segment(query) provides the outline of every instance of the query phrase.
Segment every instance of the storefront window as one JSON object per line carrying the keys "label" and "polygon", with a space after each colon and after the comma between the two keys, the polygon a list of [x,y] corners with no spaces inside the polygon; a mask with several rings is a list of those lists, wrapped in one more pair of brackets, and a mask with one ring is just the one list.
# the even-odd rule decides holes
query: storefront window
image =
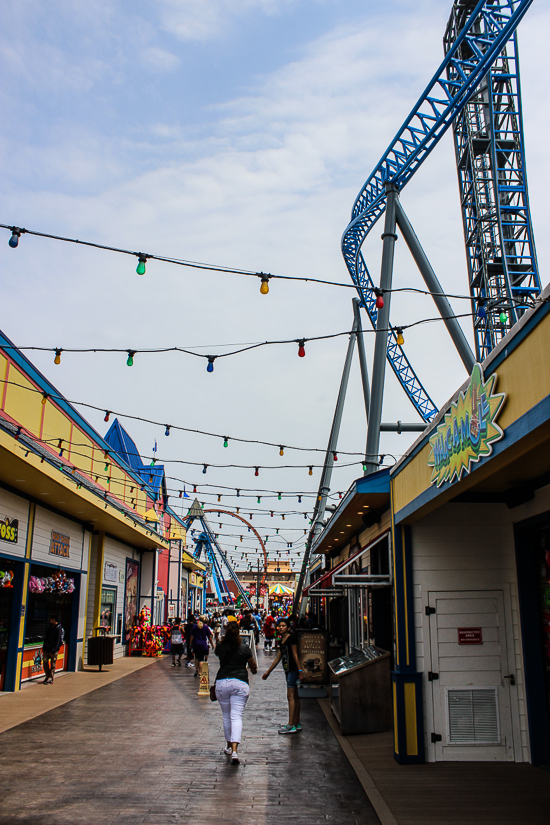
{"label": "storefront window", "polygon": [[13,587],[4,586],[0,586],[0,690],[3,690],[5,678],[9,632],[10,619],[12,607],[13,593]]}
{"label": "storefront window", "polygon": [[547,528],[539,533],[537,543],[538,548],[537,569],[539,577],[539,584],[542,632],[542,651],[545,685],[548,710],[550,715],[550,528]]}
{"label": "storefront window", "polygon": [[106,628],[107,628],[107,633],[112,634],[114,631],[114,622],[116,603],[116,590],[106,588],[102,588],[101,596],[100,619],[100,626]]}

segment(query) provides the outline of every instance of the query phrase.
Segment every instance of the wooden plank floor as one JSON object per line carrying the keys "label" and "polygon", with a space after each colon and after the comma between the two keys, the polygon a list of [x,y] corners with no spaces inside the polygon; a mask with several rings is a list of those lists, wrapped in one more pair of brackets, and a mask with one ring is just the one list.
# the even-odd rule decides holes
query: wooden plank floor
{"label": "wooden plank floor", "polygon": [[[222,751],[224,745],[221,709],[206,696],[197,696],[198,684],[190,668],[172,668],[170,656],[0,733],[0,824],[7,825],[166,825],[173,823],[208,825],[381,825],[361,784],[341,750],[316,700],[303,701],[303,732],[289,736],[278,736],[278,724],[286,722],[286,685],[280,665],[267,682],[252,676],[251,696],[245,712],[240,766],[232,766]],[[259,651],[260,671],[265,670],[274,657]]]}
{"label": "wooden plank floor", "polygon": [[430,763],[423,765],[399,766],[393,758],[393,733],[345,737],[374,782],[399,825],[550,825],[550,773],[527,764],[476,762]]}

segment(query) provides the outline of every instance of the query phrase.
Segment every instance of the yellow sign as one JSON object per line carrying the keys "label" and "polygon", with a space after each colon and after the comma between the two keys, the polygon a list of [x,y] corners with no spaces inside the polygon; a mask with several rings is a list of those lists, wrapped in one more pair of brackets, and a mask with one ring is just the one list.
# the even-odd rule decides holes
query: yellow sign
{"label": "yellow sign", "polygon": [[427,464],[432,467],[431,484],[436,483],[438,487],[446,481],[460,480],[461,476],[470,472],[473,464],[492,454],[492,444],[502,438],[504,433],[495,420],[505,400],[505,393],[492,393],[497,379],[495,373],[484,383],[481,366],[477,363],[473,369],[469,385],[464,393],[460,393],[456,402],[452,402],[450,410],[446,413],[442,422],[429,440],[431,448]]}
{"label": "yellow sign", "polygon": [[200,678],[198,695],[209,695],[210,691],[209,678],[209,670],[207,662],[201,662],[199,666],[200,670],[199,669]]}

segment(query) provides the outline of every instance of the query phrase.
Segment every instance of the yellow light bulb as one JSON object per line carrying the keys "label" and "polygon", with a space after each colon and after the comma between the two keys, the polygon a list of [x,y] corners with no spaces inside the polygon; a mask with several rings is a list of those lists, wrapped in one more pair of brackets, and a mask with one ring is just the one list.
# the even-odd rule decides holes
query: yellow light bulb
{"label": "yellow light bulb", "polygon": [[281,445],[279,454],[281,457],[284,456],[284,449]]}
{"label": "yellow light bulb", "polygon": [[47,396],[48,395],[44,394],[41,401],[42,405],[45,405],[47,402]]}
{"label": "yellow light bulb", "polygon": [[269,279],[265,277],[264,276],[261,280],[261,284],[260,291],[262,295],[267,295],[269,292]]}
{"label": "yellow light bulb", "polygon": [[404,339],[403,332],[402,328],[397,328],[396,332],[397,334],[397,344],[401,347],[404,343]]}
{"label": "yellow light bulb", "polygon": [[54,363],[55,365],[59,365],[61,361],[61,354],[62,350],[60,349],[56,349],[55,354]]}

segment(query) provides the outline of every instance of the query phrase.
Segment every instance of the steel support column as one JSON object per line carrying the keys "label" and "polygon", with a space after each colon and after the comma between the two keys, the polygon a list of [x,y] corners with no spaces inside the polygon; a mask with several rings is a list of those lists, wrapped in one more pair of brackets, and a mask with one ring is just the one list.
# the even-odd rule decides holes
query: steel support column
{"label": "steel support column", "polygon": [[398,198],[396,198],[396,218],[397,224],[428,289],[432,295],[435,304],[444,322],[448,332],[469,375],[475,363],[475,357],[448,301],[443,292],[442,287],[408,219]]}
{"label": "steel support column", "polygon": [[367,434],[367,439],[365,465],[365,475],[371,474],[379,469],[379,445],[385,375],[386,357],[388,341],[392,278],[395,241],[397,237],[395,233],[396,225],[396,204],[398,189],[396,185],[390,181],[386,181],[385,186],[387,204],[386,208],[384,232],[382,236],[383,243],[380,288],[383,294],[384,306],[378,309],[373,367],[370,412]]}
{"label": "steel support column", "polygon": [[350,336],[331,430],[317,496],[312,517],[312,525],[309,533],[293,604],[293,612],[297,611],[300,602],[312,546],[316,537],[322,528],[322,522],[325,510],[327,497],[330,490],[331,477],[334,461],[333,455],[336,450],[351,366],[357,332],[360,320],[357,316],[354,302],[354,320]]}

